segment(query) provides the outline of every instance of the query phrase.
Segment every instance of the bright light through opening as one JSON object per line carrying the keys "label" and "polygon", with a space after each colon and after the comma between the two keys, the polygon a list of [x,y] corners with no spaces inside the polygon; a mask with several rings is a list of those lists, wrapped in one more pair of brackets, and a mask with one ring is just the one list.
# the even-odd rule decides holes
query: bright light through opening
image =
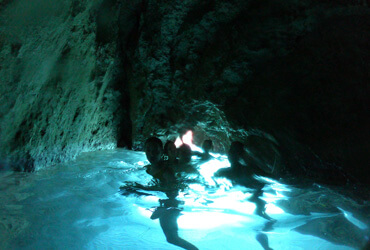
{"label": "bright light through opening", "polygon": [[175,142],[175,146],[178,148],[179,147],[184,143],[190,146],[192,151],[197,151],[203,153],[203,150],[199,147],[194,144],[193,143],[193,132],[190,130],[189,130],[181,137],[183,138],[177,137],[177,138]]}
{"label": "bright light through opening", "polygon": [[192,145],[193,143],[193,132],[189,130],[184,136],[183,134],[182,140],[185,144]]}
{"label": "bright light through opening", "polygon": [[177,137],[176,142],[175,140],[175,145],[178,149],[183,143],[181,139],[180,138],[180,137]]}

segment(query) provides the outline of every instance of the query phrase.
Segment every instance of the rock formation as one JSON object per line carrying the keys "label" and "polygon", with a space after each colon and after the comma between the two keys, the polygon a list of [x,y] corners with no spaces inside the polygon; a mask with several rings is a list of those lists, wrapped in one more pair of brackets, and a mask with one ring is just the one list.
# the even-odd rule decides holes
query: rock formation
{"label": "rock formation", "polygon": [[366,182],[369,174],[369,111],[369,42],[370,13],[367,1],[343,0],[334,2],[325,0],[317,1],[307,0],[269,1],[201,1],[105,0],[83,1],[69,0],[56,3],[44,0],[0,1],[0,108],[0,151],[2,158],[20,159],[29,152],[37,167],[69,160],[80,152],[124,146],[140,149],[144,139],[153,134],[166,139],[171,138],[184,129],[193,129],[199,140],[211,138],[220,152],[226,151],[231,140],[242,140],[249,150],[269,165],[278,164],[296,174],[315,174],[316,170],[340,169],[357,180]]}

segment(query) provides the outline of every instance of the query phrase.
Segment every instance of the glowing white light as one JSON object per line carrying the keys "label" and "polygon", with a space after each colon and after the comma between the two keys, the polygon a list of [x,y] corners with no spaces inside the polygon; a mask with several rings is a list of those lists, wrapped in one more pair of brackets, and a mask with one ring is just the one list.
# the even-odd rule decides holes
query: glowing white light
{"label": "glowing white light", "polygon": [[142,207],[140,207],[135,204],[133,205],[136,206],[138,209],[140,213],[146,217],[150,218],[153,212],[149,210]]}
{"label": "glowing white light", "polygon": [[[287,185],[280,183],[276,180],[271,179],[266,177],[261,176],[257,176],[255,175],[254,177],[255,179],[260,181],[263,182],[270,184],[271,185],[265,186],[267,187],[266,189],[270,189],[269,188],[276,191],[285,191],[289,192],[292,190]],[[265,187],[264,189],[265,191]]]}
{"label": "glowing white light", "polygon": [[222,188],[224,190],[228,190],[233,187],[233,185],[231,181],[226,178],[222,177],[223,178],[215,178],[215,182],[218,184],[219,188]]}
{"label": "glowing white light", "polygon": [[187,133],[186,131],[186,134],[183,135],[182,140],[184,143],[189,145],[189,146],[193,144],[193,133],[190,129]]}
{"label": "glowing white light", "polygon": [[179,138],[181,137],[177,137],[176,142],[175,140],[175,144],[176,148],[180,147],[183,143],[181,139]]}
{"label": "glowing white light", "polygon": [[275,202],[279,200],[286,199],[288,199],[285,196],[276,191],[275,190],[275,194],[267,192],[264,192],[263,195],[262,199],[266,201],[267,202]]}
{"label": "glowing white light", "polygon": [[138,163],[137,161],[137,165],[141,166],[145,166],[145,163],[143,161],[139,161]]}
{"label": "glowing white light", "polygon": [[189,189],[197,191],[204,191],[205,189],[205,187],[203,185],[199,184],[189,184]]}
{"label": "glowing white light", "polygon": [[269,214],[282,214],[284,213],[284,209],[283,211],[280,207],[278,207],[275,205],[270,203],[265,206],[266,209],[266,213]]}
{"label": "glowing white light", "polygon": [[275,184],[280,184],[279,182],[270,178],[262,176],[257,176],[257,174],[254,178],[260,181],[262,181],[266,183]]}
{"label": "glowing white light", "polygon": [[129,163],[123,161],[119,161],[118,164],[115,162],[109,163],[113,165],[118,165],[120,167],[127,167],[131,166],[131,164],[127,164]]}
{"label": "glowing white light", "polygon": [[[240,191],[227,191],[229,192],[224,192],[224,195],[213,200],[215,202],[211,204],[208,204],[208,207],[216,208],[225,210],[232,211],[235,213],[244,214],[253,214],[254,210],[255,210],[256,206],[255,204],[247,201],[247,199],[252,195],[249,193],[244,193]],[[216,194],[220,195],[222,193],[220,192]]]}
{"label": "glowing white light", "polygon": [[339,207],[337,208],[341,211],[342,211],[346,219],[353,224],[359,228],[364,230],[368,228],[366,224],[360,221],[353,216],[352,213],[348,212],[344,210]]}
{"label": "glowing white light", "polygon": [[194,144],[193,143],[193,132],[190,130],[189,129],[182,137],[182,139],[181,139],[178,137],[175,142],[175,146],[178,147],[179,147],[184,143],[190,146],[192,151],[195,151],[203,153],[204,151],[199,147]]}
{"label": "glowing white light", "polygon": [[216,158],[227,159],[229,158],[225,155],[220,154],[218,153],[214,153],[210,152],[209,154],[213,157]]}
{"label": "glowing white light", "polygon": [[206,229],[219,227],[225,225],[229,224],[227,225],[241,226],[241,222],[247,222],[251,220],[250,218],[244,216],[232,214],[228,214],[223,212],[213,212],[204,211],[200,212],[183,212],[182,215],[178,219],[178,224],[180,228],[189,229],[195,229],[193,228],[202,229]]}
{"label": "glowing white light", "polygon": [[203,149],[193,144],[189,146],[192,148],[191,149],[193,150],[191,151],[196,151],[202,153],[204,152]]}
{"label": "glowing white light", "polygon": [[228,160],[224,160],[212,159],[200,165],[198,170],[199,172],[204,178],[208,185],[215,186],[216,183],[215,182],[212,177],[215,175],[213,174],[219,170],[219,169],[224,168],[230,167],[230,164]]}

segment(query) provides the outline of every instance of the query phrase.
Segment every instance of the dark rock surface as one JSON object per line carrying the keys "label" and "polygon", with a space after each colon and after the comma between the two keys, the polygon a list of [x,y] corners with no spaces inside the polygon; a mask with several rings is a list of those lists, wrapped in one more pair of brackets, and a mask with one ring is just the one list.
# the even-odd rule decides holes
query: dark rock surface
{"label": "dark rock surface", "polygon": [[[369,80],[369,32],[370,16],[366,1],[343,1],[334,3],[329,1],[291,1],[286,2],[270,1],[262,3],[258,1],[227,1],[182,1],[162,2],[146,1],[136,27],[138,39],[127,57],[131,68],[128,79],[131,93],[131,117],[133,124],[133,145],[140,144],[148,135],[171,133],[172,126],[197,127],[199,122],[204,131],[218,131],[225,136],[215,137],[206,132],[208,136],[220,143],[228,144],[230,140],[248,141],[245,136],[232,134],[227,131],[243,129],[243,135],[251,135],[255,130],[264,131],[261,140],[268,137],[276,141],[287,167],[297,174],[309,174],[315,177],[321,176],[324,183],[327,176],[348,172],[365,182],[369,172],[368,166],[369,158],[368,106]],[[225,119],[207,117],[205,123],[193,114],[192,103],[205,103],[209,108],[212,104],[224,114]],[[208,108],[203,110],[202,118],[213,112]],[[345,180],[340,178],[337,184]]]}
{"label": "dark rock surface", "polygon": [[[196,143],[200,144],[203,139],[213,139],[216,150],[226,152],[232,140],[241,140],[260,163],[299,175],[305,175],[333,184],[344,184],[348,178],[366,183],[369,178],[369,73],[369,41],[370,13],[367,0],[315,1],[306,0],[230,1],[163,1],[141,0],[66,1],[58,7],[39,0],[46,7],[41,10],[31,10],[21,17],[14,14],[24,1],[0,1],[2,35],[0,40],[1,114],[1,152],[3,156],[27,152],[42,165],[52,163],[54,159],[67,160],[82,151],[124,146],[140,149],[145,138],[155,134],[165,140],[174,138],[180,132],[190,128],[194,131]],[[332,180],[326,176],[341,176]]]}
{"label": "dark rock surface", "polygon": [[[0,17],[1,26],[0,47],[0,108],[0,156],[4,161],[16,162],[28,154],[34,159],[36,168],[72,159],[80,152],[102,149],[114,148],[117,144],[117,128],[125,116],[121,104],[122,95],[117,84],[120,74],[119,62],[115,59],[117,43],[115,39],[100,41],[98,35],[104,22],[95,20],[104,9],[95,1],[64,1],[56,3],[42,0],[32,2],[26,1],[12,1],[3,7]],[[117,9],[109,18],[117,18]],[[112,39],[118,28],[110,31]]]}

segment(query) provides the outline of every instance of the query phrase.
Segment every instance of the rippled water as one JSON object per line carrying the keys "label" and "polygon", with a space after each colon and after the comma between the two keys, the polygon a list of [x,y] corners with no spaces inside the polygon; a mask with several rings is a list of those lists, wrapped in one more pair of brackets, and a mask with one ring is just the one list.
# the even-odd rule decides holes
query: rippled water
{"label": "rippled water", "polygon": [[[150,218],[159,205],[159,199],[166,199],[166,195],[159,191],[148,190],[122,195],[119,190],[120,186],[136,182],[146,186],[152,179],[144,170],[143,166],[147,163],[144,153],[119,149],[112,151],[106,151],[82,154],[76,161],[42,170],[36,173],[22,173],[0,172],[0,249],[180,249],[166,241],[159,219]],[[268,240],[269,247],[273,249],[360,249],[364,244],[369,234],[370,202],[354,199],[335,190],[317,185],[306,185],[302,187],[286,185],[271,180],[264,188],[262,199],[267,202],[266,212],[273,220],[268,220],[255,214],[256,205],[248,199],[253,195],[253,190],[234,185],[226,179],[211,177],[214,171],[229,164],[225,158],[221,156],[212,161],[198,166],[202,182],[195,182],[179,193],[177,199],[184,202],[176,211],[182,211],[177,221],[179,229],[178,233],[181,238],[201,249],[263,249],[263,241]],[[163,209],[162,215],[170,210]]]}

